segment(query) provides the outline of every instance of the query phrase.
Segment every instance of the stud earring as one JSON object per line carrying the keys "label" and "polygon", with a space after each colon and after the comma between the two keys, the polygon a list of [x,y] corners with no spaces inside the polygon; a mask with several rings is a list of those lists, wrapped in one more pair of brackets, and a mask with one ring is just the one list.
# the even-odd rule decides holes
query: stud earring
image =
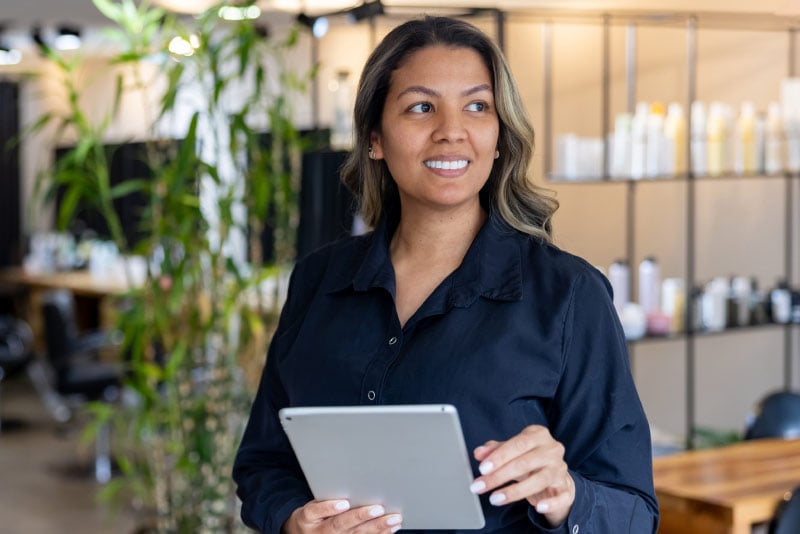
{"label": "stud earring", "polygon": [[375,155],[373,151],[373,147],[369,145],[368,150],[368,157],[373,160],[375,159]]}
{"label": "stud earring", "polygon": [[494,159],[498,159],[500,156],[500,151],[498,150],[496,150],[494,157]]}

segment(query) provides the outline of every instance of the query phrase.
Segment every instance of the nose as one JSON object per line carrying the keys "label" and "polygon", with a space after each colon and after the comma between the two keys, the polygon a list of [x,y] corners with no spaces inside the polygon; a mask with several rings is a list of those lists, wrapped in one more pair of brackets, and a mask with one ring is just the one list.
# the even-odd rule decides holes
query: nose
{"label": "nose", "polygon": [[464,118],[460,109],[451,109],[446,106],[439,110],[437,117],[437,122],[436,127],[433,133],[433,140],[437,142],[457,142],[466,139],[467,135],[467,131],[464,122]]}

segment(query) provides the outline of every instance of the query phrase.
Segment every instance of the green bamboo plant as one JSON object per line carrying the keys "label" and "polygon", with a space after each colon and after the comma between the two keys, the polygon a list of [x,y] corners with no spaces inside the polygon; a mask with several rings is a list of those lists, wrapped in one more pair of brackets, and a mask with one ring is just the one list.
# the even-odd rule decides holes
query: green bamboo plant
{"label": "green bamboo plant", "polygon": [[[231,532],[239,528],[230,470],[253,391],[244,386],[259,372],[270,322],[276,316],[279,299],[260,290],[293,260],[297,209],[298,172],[301,141],[291,122],[290,92],[304,90],[311,73],[299,76],[286,65],[286,53],[296,44],[296,29],[278,43],[266,37],[251,21],[224,22],[217,15],[220,3],[188,24],[146,3],[132,0],[93,0],[97,8],[115,24],[106,34],[118,46],[107,65],[120,69],[112,108],[103,120],[92,124],[81,107],[80,90],[71,79],[81,60],[67,60],[50,50],[45,53],[62,72],[67,96],[67,112],[42,115],[33,130],[55,123],[58,134],[69,131],[79,141],[42,178],[51,199],[59,188],[63,193],[58,220],[60,226],[67,225],[79,205],[101,212],[120,251],[132,251],[113,206],[113,200],[136,191],[146,195],[144,238],[133,250],[149,259],[146,283],[127,292],[116,323],[124,338],[122,351],[130,365],[126,385],[135,395],[136,403],[94,406],[94,427],[110,422],[122,437],[114,451],[124,475],[113,479],[103,492],[138,499],[153,516],[151,529],[160,532]],[[158,125],[174,119],[177,110],[190,104],[191,114],[185,135],[176,143],[148,142],[147,159],[153,175],[111,186],[105,134],[120,110],[123,95],[142,94],[156,83],[139,68],[143,61],[158,61],[164,88],[150,122],[155,138]],[[264,265],[259,239],[266,224],[275,236],[274,256]],[[169,53],[169,43],[177,37],[188,55]],[[249,258],[231,249],[236,241],[249,243]],[[143,96],[142,111],[153,108]],[[254,117],[267,124],[267,136]]]}

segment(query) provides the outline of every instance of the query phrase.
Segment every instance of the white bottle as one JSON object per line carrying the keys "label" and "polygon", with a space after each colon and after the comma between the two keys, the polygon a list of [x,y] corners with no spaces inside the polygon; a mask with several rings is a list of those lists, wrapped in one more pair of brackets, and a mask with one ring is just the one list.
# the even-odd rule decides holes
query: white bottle
{"label": "white bottle", "polygon": [[343,69],[336,72],[336,79],[331,81],[330,88],[334,94],[334,113],[331,131],[331,147],[335,150],[351,150],[353,141],[353,101],[354,91],[350,79],[349,71]]}
{"label": "white bottle", "polygon": [[712,102],[710,109],[706,130],[707,138],[707,171],[709,176],[718,176],[724,173],[726,165],[726,151],[727,133],[725,113],[723,104],[719,102]]}
{"label": "white bottle", "polygon": [[613,293],[613,304],[620,314],[629,300],[630,269],[624,260],[616,260],[609,268],[609,281],[612,287]]}
{"label": "white bottle", "polygon": [[784,137],[783,126],[780,107],[777,102],[771,102],[768,107],[766,126],[765,144],[764,171],[767,174],[777,174],[783,172],[784,168]]}
{"label": "white bottle", "polygon": [[706,129],[707,125],[705,105],[700,101],[696,101],[691,104],[691,143],[690,147],[692,160],[692,171],[695,176],[703,176],[707,174],[707,158]]}
{"label": "white bottle", "polygon": [[630,178],[631,164],[631,145],[632,141],[631,132],[632,114],[625,112],[616,115],[614,132],[610,160],[611,167],[609,175],[613,178]]}
{"label": "white bottle", "polygon": [[752,102],[742,102],[740,114],[736,122],[734,150],[734,172],[740,175],[755,174],[757,167],[756,134],[756,119],[755,108]]}
{"label": "white bottle", "polygon": [[662,173],[662,164],[664,149],[664,106],[659,102],[654,102],[651,106],[647,121],[646,152],[646,164],[645,175],[650,178],[659,177]]}
{"label": "white bottle", "polygon": [[781,83],[781,103],[785,137],[785,166],[786,170],[793,173],[800,172],[800,78],[785,78]]}
{"label": "white bottle", "polygon": [[664,126],[665,152],[663,174],[668,175],[682,175],[686,173],[686,121],[683,112],[682,106],[678,103],[673,102],[669,104],[668,110]]}
{"label": "white bottle", "polygon": [[647,257],[639,264],[639,302],[646,316],[648,316],[660,311],[660,306],[659,302],[661,286],[659,266],[654,257]]}
{"label": "white bottle", "polygon": [[645,176],[647,167],[646,163],[647,149],[647,129],[649,110],[649,105],[645,102],[639,102],[636,107],[636,111],[632,120],[631,127],[631,167],[630,176],[634,179],[639,179]]}

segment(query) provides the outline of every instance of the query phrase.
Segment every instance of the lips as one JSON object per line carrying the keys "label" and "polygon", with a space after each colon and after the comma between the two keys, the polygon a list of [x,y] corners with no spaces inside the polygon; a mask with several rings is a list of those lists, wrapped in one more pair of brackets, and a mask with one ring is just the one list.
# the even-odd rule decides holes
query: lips
{"label": "lips", "polygon": [[457,160],[428,160],[424,162],[425,166],[432,169],[443,170],[460,170],[466,168],[469,163],[469,161],[465,159],[459,159]]}

